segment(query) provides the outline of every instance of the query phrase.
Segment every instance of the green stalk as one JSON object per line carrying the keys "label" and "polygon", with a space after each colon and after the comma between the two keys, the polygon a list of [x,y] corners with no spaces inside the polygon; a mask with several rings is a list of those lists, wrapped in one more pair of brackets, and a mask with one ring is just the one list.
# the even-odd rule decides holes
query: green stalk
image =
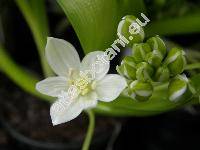
{"label": "green stalk", "polygon": [[[38,5],[39,8],[31,8],[29,3],[31,3],[31,0],[30,2],[25,0],[16,0],[16,3],[20,9],[25,18],[25,19],[29,26],[31,30],[34,40],[36,44],[40,59],[40,60],[44,75],[47,77],[52,75],[52,71],[49,66],[44,56],[45,56],[44,52],[46,43],[47,36],[49,35],[49,31],[46,14],[45,13],[45,7],[39,6],[41,4],[42,6],[43,2],[41,1]],[[43,16],[42,20],[43,20],[41,23],[39,19],[36,18],[38,17],[35,11],[33,10],[35,9],[41,13],[43,13],[39,15]],[[38,9],[43,9],[41,10]],[[43,8],[40,8],[41,7]]]}
{"label": "green stalk", "polygon": [[195,63],[191,64],[188,64],[185,68],[185,70],[191,70],[196,69],[200,69],[200,63]]}
{"label": "green stalk", "polygon": [[52,102],[52,99],[49,97],[45,96],[41,94],[35,90],[35,86],[38,81],[38,79],[34,75],[18,65],[12,60],[3,47],[0,46],[0,70],[4,73],[20,87],[27,92],[32,94],[33,95],[38,97],[49,102]]}
{"label": "green stalk", "polygon": [[199,50],[195,50],[189,49],[187,52],[187,57],[195,59],[200,60],[200,52],[197,51]]}
{"label": "green stalk", "polygon": [[91,110],[87,110],[86,112],[88,115],[89,120],[89,124],[87,132],[86,137],[83,144],[82,150],[89,150],[89,149],[93,135],[94,131],[95,123],[95,116],[93,111]]}

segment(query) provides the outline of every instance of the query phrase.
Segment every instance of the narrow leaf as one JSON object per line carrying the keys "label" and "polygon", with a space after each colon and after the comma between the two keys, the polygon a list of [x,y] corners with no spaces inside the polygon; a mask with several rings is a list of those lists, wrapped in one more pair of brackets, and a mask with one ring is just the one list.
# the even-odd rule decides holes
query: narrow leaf
{"label": "narrow leaf", "polygon": [[122,17],[129,14],[136,15],[134,16],[140,15],[141,12],[144,12],[144,5],[142,0],[57,0],[60,5],[69,19],[77,34],[84,50],[87,53],[91,51],[98,50],[103,50],[109,47],[115,39],[116,38],[116,34],[117,26]]}
{"label": "narrow leaf", "polygon": [[154,21],[156,22],[151,22],[146,28],[146,32],[148,36],[151,36],[156,34],[161,35],[171,35],[184,34],[189,33],[200,32],[200,13],[195,13],[197,14],[193,14],[186,16],[171,18],[163,18],[162,20]]}

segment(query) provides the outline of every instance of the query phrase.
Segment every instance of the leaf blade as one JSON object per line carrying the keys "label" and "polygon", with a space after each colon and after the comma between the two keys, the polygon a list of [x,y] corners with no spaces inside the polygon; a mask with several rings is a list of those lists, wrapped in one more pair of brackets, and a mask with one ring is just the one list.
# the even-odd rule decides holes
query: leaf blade
{"label": "leaf blade", "polygon": [[129,0],[86,0],[82,1],[78,0],[57,0],[57,1],[63,9],[65,13],[68,17],[78,36],[82,46],[85,52],[87,53],[91,51],[98,50],[103,50],[109,47],[112,43],[114,40],[116,36],[116,32],[118,23],[123,16],[128,14],[132,14],[137,15],[139,11],[140,12],[144,12],[144,6],[143,1],[139,0],[133,0],[135,1]]}

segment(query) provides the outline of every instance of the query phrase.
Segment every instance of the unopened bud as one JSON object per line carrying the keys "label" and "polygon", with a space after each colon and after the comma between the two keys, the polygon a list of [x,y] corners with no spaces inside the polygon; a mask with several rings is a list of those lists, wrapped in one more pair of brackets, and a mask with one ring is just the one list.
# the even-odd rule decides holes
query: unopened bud
{"label": "unopened bud", "polygon": [[138,101],[146,101],[152,96],[153,90],[153,85],[152,87],[151,83],[148,83],[140,82],[136,80],[132,82],[131,83],[129,86],[129,93],[128,93],[130,97]]}
{"label": "unopened bud", "polygon": [[164,41],[158,36],[156,36],[149,38],[147,41],[147,42],[150,46],[152,50],[156,50],[160,52],[163,57],[164,58],[166,54],[167,51],[166,48]]}
{"label": "unopened bud", "polygon": [[149,64],[145,62],[142,62],[137,65],[136,77],[139,81],[144,82],[153,80],[151,78],[154,72],[154,70],[151,66],[150,64],[149,66]]}
{"label": "unopened bud", "polygon": [[144,33],[143,29],[136,21],[136,17],[130,15],[126,15],[128,16],[123,17],[118,26],[117,32],[122,35],[128,40],[129,40],[129,46],[132,46],[133,43],[139,43],[143,41],[144,37]]}
{"label": "unopened bud", "polygon": [[166,58],[164,63],[166,64],[164,65],[167,65],[170,71],[170,73],[173,77],[174,76],[178,74],[181,74],[183,72],[186,65],[185,52],[182,50],[178,48],[172,48],[169,52],[167,57]]}
{"label": "unopened bud", "polygon": [[168,81],[170,77],[170,73],[168,68],[164,66],[162,66],[158,68],[155,74],[155,81],[159,82],[163,82]]}
{"label": "unopened bud", "polygon": [[153,50],[153,52],[148,53],[146,56],[146,60],[148,63],[156,68],[160,66],[162,62],[163,58],[162,54],[157,50]]}
{"label": "unopened bud", "polygon": [[118,67],[116,69],[119,74],[129,79],[135,80],[136,78],[136,65],[133,58],[129,56],[126,56],[123,60],[120,66],[116,66]]}
{"label": "unopened bud", "polygon": [[169,83],[168,88],[168,92],[169,100],[175,102],[177,102],[181,100],[181,99],[186,100],[188,100],[193,94],[191,93],[194,93],[194,90],[190,84],[189,81],[185,75],[178,75],[172,79]]}
{"label": "unopened bud", "polygon": [[138,44],[134,44],[132,48],[132,55],[134,58],[137,64],[138,63],[143,62],[145,60],[146,56],[147,53],[151,52],[151,50],[150,46],[146,43],[140,43]]}

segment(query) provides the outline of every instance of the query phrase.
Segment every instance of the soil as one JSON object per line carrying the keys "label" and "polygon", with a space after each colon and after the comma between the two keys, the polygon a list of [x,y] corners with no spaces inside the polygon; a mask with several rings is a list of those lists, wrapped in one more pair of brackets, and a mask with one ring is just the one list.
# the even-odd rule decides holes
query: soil
{"label": "soil", "polygon": [[[24,92],[15,85],[8,79],[3,75],[0,74],[0,113],[6,122],[11,125],[14,129],[18,131],[24,135],[38,141],[49,142],[53,142],[64,143],[72,141],[82,141],[85,135],[87,128],[88,124],[88,120],[86,115],[82,113],[79,117],[70,122],[66,123],[56,126],[52,126],[51,119],[49,113],[50,104],[30,95]],[[110,118],[98,117],[97,116],[95,132],[95,137],[98,137],[99,135],[111,133],[109,132],[112,131],[115,120]],[[1,140],[2,141],[5,139]]]}

